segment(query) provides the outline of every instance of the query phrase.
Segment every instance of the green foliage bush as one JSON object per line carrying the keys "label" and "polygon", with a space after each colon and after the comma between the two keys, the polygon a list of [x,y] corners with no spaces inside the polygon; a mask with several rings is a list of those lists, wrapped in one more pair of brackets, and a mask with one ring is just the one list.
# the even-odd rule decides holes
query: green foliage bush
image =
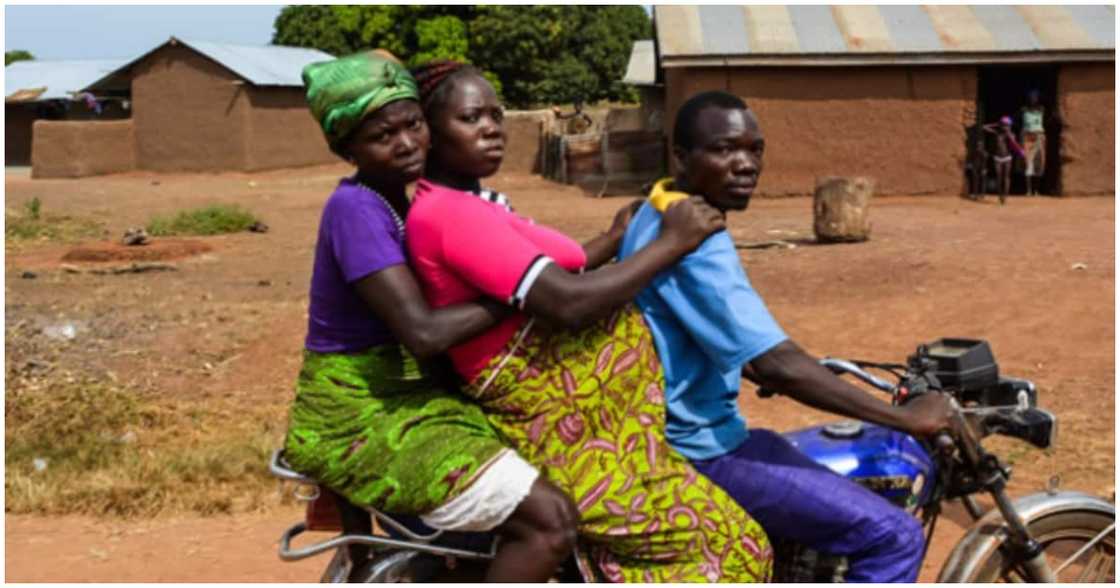
{"label": "green foliage bush", "polygon": [[244,231],[259,220],[252,213],[236,205],[215,205],[179,212],[169,217],[157,216],[152,218],[145,228],[149,234],[155,236],[186,235],[212,235]]}

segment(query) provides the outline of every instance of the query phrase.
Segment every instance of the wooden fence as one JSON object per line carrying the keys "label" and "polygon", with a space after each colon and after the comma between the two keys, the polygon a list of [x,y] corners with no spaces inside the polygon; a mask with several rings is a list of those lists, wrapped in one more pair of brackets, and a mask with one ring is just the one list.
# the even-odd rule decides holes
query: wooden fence
{"label": "wooden fence", "polygon": [[562,183],[577,185],[590,195],[601,197],[608,195],[641,193],[646,185],[665,175],[665,140],[660,131],[640,130],[627,130],[613,131],[606,129],[580,134],[544,133],[542,140],[542,175]]}

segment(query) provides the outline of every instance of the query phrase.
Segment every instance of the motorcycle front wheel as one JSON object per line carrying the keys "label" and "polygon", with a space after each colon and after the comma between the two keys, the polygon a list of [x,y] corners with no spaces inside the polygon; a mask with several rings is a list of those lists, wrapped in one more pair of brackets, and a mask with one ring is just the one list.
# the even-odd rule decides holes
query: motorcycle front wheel
{"label": "motorcycle front wheel", "polygon": [[[1114,518],[1099,512],[1065,511],[1041,517],[1027,523],[1030,533],[1042,545],[1046,558],[1060,583],[1115,583],[1115,543]],[[964,581],[985,583],[1008,582],[1031,582],[1026,573],[1012,559],[1002,541],[993,545]]]}

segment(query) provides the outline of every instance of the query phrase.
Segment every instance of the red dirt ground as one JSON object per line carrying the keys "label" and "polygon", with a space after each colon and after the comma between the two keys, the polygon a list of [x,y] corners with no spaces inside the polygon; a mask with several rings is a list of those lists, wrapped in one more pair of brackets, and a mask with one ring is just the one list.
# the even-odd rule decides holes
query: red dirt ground
{"label": "red dirt ground", "polygon": [[[989,445],[1016,466],[1010,489],[1015,497],[1036,492],[1053,473],[1061,474],[1064,486],[1109,496],[1115,484],[1115,219],[1113,198],[1066,199],[1014,198],[1002,207],[992,201],[973,203],[953,196],[887,197],[873,201],[871,241],[861,244],[818,246],[803,241],[812,235],[810,197],[755,201],[748,212],[730,217],[730,231],[738,243],[783,239],[802,244],[793,249],[745,249],[742,256],[752,281],[788,333],[813,354],[899,361],[919,343],[948,336],[985,338],[990,341],[1003,373],[1035,380],[1042,404],[1061,419],[1058,449],[1044,453],[1005,441]],[[5,181],[9,208],[39,196],[45,209],[102,221],[114,235],[155,215],[219,202],[240,204],[258,213],[271,228],[269,233],[199,238],[215,250],[181,265],[180,271],[116,276],[78,274],[42,269],[36,279],[20,279],[22,272],[65,254],[66,245],[46,245],[6,257],[6,319],[8,328],[22,320],[61,316],[91,325],[66,361],[91,372],[111,370],[125,383],[172,398],[214,398],[238,407],[268,410],[276,428],[281,430],[304,334],[308,283],[317,222],[323,200],[345,167],[326,167],[256,174],[160,175],[133,174],[78,180],[35,180],[9,174]],[[276,537],[301,514],[296,508],[262,504],[260,512],[206,518],[175,514],[130,523],[82,516],[52,517],[13,514],[6,517],[6,574],[8,581],[315,581],[325,558],[285,565],[275,555]],[[528,176],[500,176],[491,184],[511,195],[518,210],[583,240],[603,229],[626,199],[589,200],[575,189]],[[747,388],[741,400],[752,426],[792,429],[831,418],[784,399],[760,400]],[[931,580],[962,529],[960,512],[952,512],[938,529],[922,578]],[[18,341],[7,341],[8,364],[27,360]],[[202,374],[194,366],[207,357],[224,367]]]}
{"label": "red dirt ground", "polygon": [[212,251],[213,247],[205,242],[196,240],[153,237],[149,243],[144,245],[128,246],[115,242],[104,242],[84,243],[69,250],[61,258],[61,262],[90,262],[101,263],[105,262],[168,261],[189,257]]}

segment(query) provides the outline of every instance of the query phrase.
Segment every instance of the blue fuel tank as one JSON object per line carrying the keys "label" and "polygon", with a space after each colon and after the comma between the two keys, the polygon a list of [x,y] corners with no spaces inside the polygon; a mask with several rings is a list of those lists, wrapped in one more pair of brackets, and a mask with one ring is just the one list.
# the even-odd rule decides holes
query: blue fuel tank
{"label": "blue fuel tank", "polygon": [[883,496],[893,503],[911,512],[928,500],[933,486],[930,482],[934,475],[934,464],[928,453],[919,442],[908,434],[879,426],[855,421],[844,421],[788,432],[783,435],[811,459]]}

